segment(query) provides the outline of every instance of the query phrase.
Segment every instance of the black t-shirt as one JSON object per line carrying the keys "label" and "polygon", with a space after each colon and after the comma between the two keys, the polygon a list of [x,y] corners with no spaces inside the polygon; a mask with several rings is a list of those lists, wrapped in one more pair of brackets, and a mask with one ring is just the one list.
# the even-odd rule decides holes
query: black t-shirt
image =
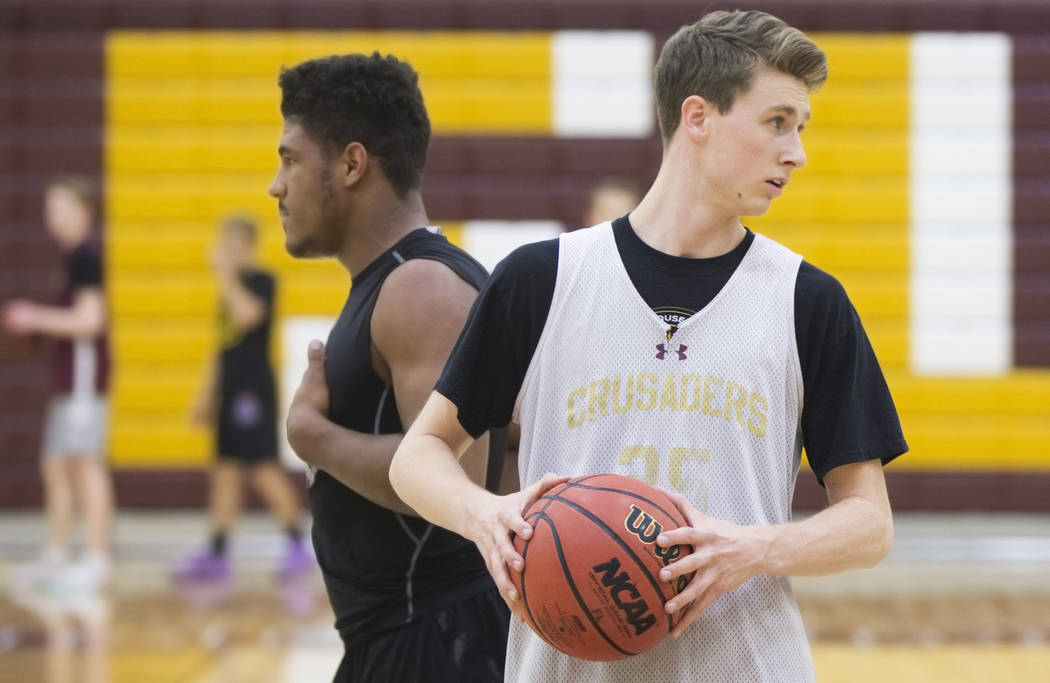
{"label": "black t-shirt", "polygon": [[275,278],[270,274],[260,269],[244,269],[238,275],[243,286],[263,303],[265,310],[264,316],[256,326],[243,331],[234,325],[224,307],[220,306],[220,372],[222,392],[225,397],[242,389],[267,390],[272,394],[273,376],[269,359],[269,351],[275,295]]}
{"label": "black t-shirt", "polygon": [[[458,535],[413,516],[399,514],[364,498],[322,470],[317,471],[310,489],[314,545],[336,619],[336,627],[346,642],[409,622],[494,587],[476,545]],[[464,280],[480,290],[488,274],[480,264],[441,236],[423,228],[409,233],[354,277],[349,296],[327,340],[326,377],[330,396],[329,419],[345,428],[370,434],[403,433],[393,389],[375,374],[372,361],[371,318],[384,281],[397,266],[410,259],[430,259],[444,264]]]}
{"label": "black t-shirt", "polygon": [[[819,481],[835,466],[879,458],[886,463],[907,450],[896,411],[883,375],[860,320],[841,285],[830,275],[803,261],[795,284],[795,330],[803,379],[802,435],[808,459]],[[516,399],[546,321],[554,293],[558,259],[558,239],[521,246],[499,264],[478,298],[436,389],[456,405],[461,425],[472,435],[509,423]],[[740,244],[725,255],[701,259],[671,256],[648,246],[636,235],[626,215],[612,223],[619,255],[633,284],[654,312],[676,325],[708,304],[724,286],[752,244],[755,235],[749,231]]]}
{"label": "black t-shirt", "polygon": [[[110,359],[107,334],[104,330],[91,345],[92,354],[74,355],[72,339],[59,337],[54,350],[53,377],[53,391],[60,394],[69,394],[73,389],[74,377],[81,375],[74,366],[74,362],[91,362],[94,366],[94,392],[104,396],[108,389],[110,369]],[[104,275],[101,245],[95,239],[88,239],[66,254],[64,261],[65,285],[56,303],[63,308],[72,306],[77,295],[81,290],[95,288],[102,290],[104,286]]]}

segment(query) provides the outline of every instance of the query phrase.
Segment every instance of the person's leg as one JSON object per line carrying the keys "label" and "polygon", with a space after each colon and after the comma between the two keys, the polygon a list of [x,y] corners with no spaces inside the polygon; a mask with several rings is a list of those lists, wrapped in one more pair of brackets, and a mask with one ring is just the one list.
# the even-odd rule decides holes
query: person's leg
{"label": "person's leg", "polygon": [[227,551],[227,537],[237,520],[241,507],[241,479],[240,464],[234,460],[220,457],[213,465],[209,473],[209,513],[211,536],[207,547],[186,557],[176,565],[173,573],[176,579],[186,581],[224,581],[230,578],[231,569]]}
{"label": "person's leg", "polygon": [[46,537],[42,554],[42,566],[54,568],[64,564],[69,558],[73,517],[74,493],[71,467],[68,460],[70,431],[68,424],[68,401],[60,397],[51,399],[46,409],[40,467],[44,498],[44,512],[46,528]]}
{"label": "person's leg", "polygon": [[285,472],[272,460],[266,460],[255,465],[252,469],[252,478],[254,486],[269,507],[271,512],[282,525],[282,528],[298,527],[300,520],[300,501]]}
{"label": "person's leg", "polygon": [[359,645],[355,642],[349,662],[347,681],[398,681],[402,683],[502,683],[510,612],[494,588],[487,592],[470,598],[400,627],[377,634]]}
{"label": "person's leg", "polygon": [[73,494],[71,466],[69,460],[46,453],[41,460],[41,472],[44,488],[44,505],[47,534],[46,544],[42,559],[49,564],[60,564],[66,560],[69,552],[70,538],[73,515]]}
{"label": "person's leg", "polygon": [[72,456],[69,461],[76,500],[84,526],[84,558],[75,565],[67,578],[71,584],[84,588],[92,588],[107,582],[111,572],[110,544],[113,513],[112,485],[108,470],[96,454]]}
{"label": "person's leg", "polygon": [[[440,637],[434,640],[433,646],[447,658],[441,668],[448,672],[445,679],[434,678],[435,683],[441,680],[454,681],[503,682],[507,643],[511,614],[495,587],[452,606],[434,615],[434,621]],[[455,647],[461,643],[471,643],[470,647]]]}
{"label": "person's leg", "polygon": [[239,463],[227,458],[219,458],[213,466],[210,473],[210,521],[212,533],[226,535],[231,531],[239,516],[242,504],[242,497],[241,468]]}
{"label": "person's leg", "polygon": [[252,478],[254,486],[269,507],[273,515],[281,524],[289,539],[278,573],[284,578],[292,578],[306,572],[313,566],[313,562],[307,550],[303,536],[300,520],[301,516],[300,501],[284,470],[272,459],[266,459],[254,465],[252,469]]}
{"label": "person's leg", "polygon": [[109,558],[113,513],[113,501],[112,482],[107,468],[97,455],[71,458],[84,523],[85,541],[85,551],[90,555]]}

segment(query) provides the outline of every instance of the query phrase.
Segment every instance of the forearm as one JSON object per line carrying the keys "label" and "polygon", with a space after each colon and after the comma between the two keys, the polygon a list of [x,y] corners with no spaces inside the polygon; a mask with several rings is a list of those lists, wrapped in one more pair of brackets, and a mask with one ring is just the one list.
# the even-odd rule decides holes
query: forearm
{"label": "forearm", "polygon": [[446,442],[434,435],[414,432],[410,429],[394,456],[389,476],[395,490],[407,504],[411,505],[421,517],[474,541],[474,532],[470,523],[475,516],[471,511],[481,501],[495,496],[471,480],[461,466],[456,455]]}
{"label": "forearm", "polygon": [[392,458],[402,438],[402,434],[386,434],[374,435],[347,429],[330,421],[316,412],[301,410],[290,416],[288,426],[289,441],[298,456],[307,463],[326,472],[355,492],[376,504],[400,513],[416,515],[415,511],[400,499],[390,484],[389,473]]}
{"label": "forearm", "polygon": [[258,297],[245,287],[235,272],[221,272],[219,276],[220,294],[225,308],[234,324],[241,328],[248,328],[258,324],[265,312],[263,303]]}
{"label": "forearm", "polygon": [[870,568],[886,557],[892,547],[893,535],[892,517],[889,509],[860,496],[851,496],[838,501],[822,511],[803,521],[765,527],[753,527],[766,546],[760,573],[805,576],[818,576],[862,568]]}
{"label": "forearm", "polygon": [[50,336],[77,339],[87,339],[95,337],[102,332],[104,323],[101,315],[97,315],[75,309],[70,309],[46,306],[38,306],[35,311],[34,326],[37,332]]}

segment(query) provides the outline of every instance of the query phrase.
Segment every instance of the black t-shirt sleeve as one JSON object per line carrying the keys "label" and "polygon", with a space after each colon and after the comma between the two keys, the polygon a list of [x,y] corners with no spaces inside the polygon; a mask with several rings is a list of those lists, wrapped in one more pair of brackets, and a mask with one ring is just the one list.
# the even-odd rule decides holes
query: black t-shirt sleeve
{"label": "black t-shirt sleeve", "polygon": [[261,271],[254,271],[248,273],[242,277],[242,281],[246,289],[263,302],[266,310],[266,318],[270,317],[272,311],[275,294],[275,280],[272,275]]}
{"label": "black t-shirt sleeve", "polygon": [[830,275],[803,261],[800,267],[795,290],[795,327],[804,386],[802,420],[803,441],[810,465],[821,485],[827,472],[840,465],[875,459],[887,463],[908,450],[893,401],[884,376],[856,311],[840,283]]}
{"label": "black t-shirt sleeve", "polygon": [[75,292],[80,289],[94,287],[101,287],[103,283],[102,261],[99,253],[95,250],[82,246],[72,252],[69,262],[69,280],[70,290]]}
{"label": "black t-shirt sleeve", "polygon": [[459,420],[464,429],[476,438],[488,429],[505,426],[511,420],[515,401],[543,330],[552,301],[557,276],[558,240],[553,239],[523,246],[514,251],[498,265],[476,299],[464,328],[437,383],[436,390],[457,406]]}

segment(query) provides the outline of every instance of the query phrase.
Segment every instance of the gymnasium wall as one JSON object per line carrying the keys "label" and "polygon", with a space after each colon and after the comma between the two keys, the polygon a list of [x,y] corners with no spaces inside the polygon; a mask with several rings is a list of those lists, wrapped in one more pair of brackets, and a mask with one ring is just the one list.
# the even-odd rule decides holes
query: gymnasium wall
{"label": "gymnasium wall", "polygon": [[[230,210],[248,210],[263,220],[263,260],[280,274],[278,309],[283,326],[334,315],[345,297],[348,277],[334,262],[297,262],[287,257],[267,186],[276,166],[280,67],[315,55],[376,49],[406,57],[417,67],[435,132],[423,188],[431,216],[458,242],[491,263],[515,244],[578,226],[589,186],[609,173],[649,181],[660,160],[647,78],[662,39],[698,13],[695,3],[598,1],[544,2],[179,2],[6,2],[0,6],[0,62],[6,74],[0,93],[0,175],[0,296],[46,293],[53,285],[55,258],[39,225],[40,189],[48,173],[73,170],[96,174],[106,185],[107,260],[116,358],[110,449],[123,503],[184,504],[199,501],[208,437],[188,427],[185,415],[214,338],[214,285],[205,263],[217,220]],[[982,3],[763,3],[765,7],[809,32],[828,53],[832,77],[812,101],[814,120],[804,136],[810,163],[768,214],[747,224],[795,249],[842,281],[860,312],[890,382],[912,451],[887,470],[898,507],[1031,509],[1045,506],[1050,490],[1050,9],[1029,1]],[[0,431],[4,445],[0,505],[24,505],[36,500],[35,458],[46,349],[0,339]],[[819,506],[821,495],[805,472],[800,477],[799,504]],[[296,355],[277,345],[275,360]]]}

